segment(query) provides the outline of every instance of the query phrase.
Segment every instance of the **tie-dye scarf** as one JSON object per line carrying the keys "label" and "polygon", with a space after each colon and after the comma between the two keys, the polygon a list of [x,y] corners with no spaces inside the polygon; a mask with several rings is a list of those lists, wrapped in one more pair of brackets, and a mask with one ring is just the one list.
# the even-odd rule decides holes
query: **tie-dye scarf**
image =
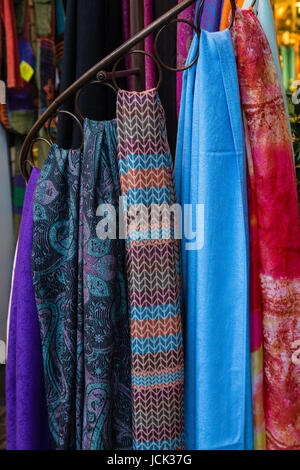
{"label": "tie-dye scarf", "polygon": [[130,340],[124,267],[125,252],[122,240],[99,239],[96,234],[96,228],[100,218],[95,215],[99,204],[110,204],[117,208],[120,188],[117,169],[116,122],[102,122],[86,121],[84,150],[64,150],[55,145],[51,149],[37,184],[34,201],[34,230],[32,258],[32,266],[36,300],[40,324],[49,422],[53,449],[87,449],[96,450],[131,449],[130,348]]}
{"label": "tie-dye scarf", "polygon": [[156,222],[149,218],[151,208],[171,205],[176,202],[172,166],[172,160],[167,139],[164,112],[155,89],[140,93],[120,91],[117,99],[118,153],[122,195],[125,199],[124,204],[128,216],[135,210],[146,209],[145,218],[141,221],[134,220],[130,223],[126,242],[131,323],[133,426],[133,446],[135,450],[174,450],[183,448],[183,351],[181,317],[181,295],[180,242],[174,239],[174,226],[171,220],[157,218]]}
{"label": "tie-dye scarf", "polygon": [[300,338],[300,238],[299,217],[293,156],[287,119],[279,81],[269,44],[253,10],[237,10],[232,35],[235,48],[242,104],[244,109],[248,139],[248,162],[251,257],[251,337],[253,384],[253,398],[255,433],[255,448],[263,449],[266,444],[267,449],[300,449],[300,367],[295,357]]}

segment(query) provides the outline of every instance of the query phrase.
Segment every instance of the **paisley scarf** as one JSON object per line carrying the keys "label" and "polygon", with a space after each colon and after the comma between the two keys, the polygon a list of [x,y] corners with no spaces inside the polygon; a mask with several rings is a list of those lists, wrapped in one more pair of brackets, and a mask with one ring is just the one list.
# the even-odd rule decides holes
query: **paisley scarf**
{"label": "paisley scarf", "polygon": [[97,122],[85,120],[84,150],[63,150],[54,145],[51,149],[36,188],[34,202],[34,231],[32,257],[32,267],[36,300],[41,331],[45,381],[50,430],[54,449],[87,449],[96,450],[131,449],[130,349],[129,321],[127,313],[126,284],[124,270],[125,251],[122,241],[114,239],[100,239],[97,235],[97,224],[102,220],[96,215],[98,206],[105,204],[117,207],[120,188],[117,170],[116,122]]}
{"label": "paisley scarf", "polygon": [[236,54],[241,99],[245,115],[245,122],[249,136],[247,157],[248,162],[251,256],[251,339],[253,386],[253,400],[256,448],[265,448],[265,430],[267,449],[300,449],[300,367],[294,357],[300,337],[300,239],[299,216],[294,165],[289,130],[281,89],[269,44],[261,26],[253,11],[237,9],[232,35]]}
{"label": "paisley scarf", "polygon": [[198,63],[185,72],[179,126],[175,172],[175,177],[178,200],[184,210],[184,236],[182,241],[183,279],[185,306],[185,441],[187,450],[237,450],[253,448],[249,329],[249,277],[248,220],[246,182],[246,161],[244,149],[244,138],[235,59],[229,31],[210,33],[202,30],[200,44],[197,36],[194,37],[187,62],[191,63],[200,47]]}
{"label": "paisley scarf", "polygon": [[117,100],[118,150],[120,178],[126,218],[136,211],[142,210],[146,218],[139,220],[133,218],[128,227],[126,243],[131,324],[133,430],[133,446],[135,450],[175,450],[184,448],[183,431],[183,351],[181,317],[181,278],[179,249],[181,244],[174,237],[174,226],[171,219],[149,219],[151,208],[158,209],[164,206],[168,207],[176,202],[172,169],[172,159],[169,149],[165,124],[165,114],[155,89],[140,93],[120,91]]}

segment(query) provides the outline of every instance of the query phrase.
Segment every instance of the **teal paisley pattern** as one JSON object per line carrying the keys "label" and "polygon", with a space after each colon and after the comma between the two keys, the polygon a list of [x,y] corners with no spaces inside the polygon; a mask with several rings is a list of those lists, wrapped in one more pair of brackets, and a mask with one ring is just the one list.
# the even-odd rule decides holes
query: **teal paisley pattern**
{"label": "teal paisley pattern", "polygon": [[118,214],[120,187],[117,162],[116,121],[98,122],[85,120],[84,150],[63,150],[54,145],[51,149],[37,184],[34,200],[34,233],[32,257],[32,268],[42,341],[43,358],[49,420],[53,449],[123,450],[132,448],[131,419],[131,389],[130,338],[125,269],[125,249],[123,240],[102,240],[97,237],[96,228],[101,218],[96,215],[98,206],[102,204],[112,204]]}

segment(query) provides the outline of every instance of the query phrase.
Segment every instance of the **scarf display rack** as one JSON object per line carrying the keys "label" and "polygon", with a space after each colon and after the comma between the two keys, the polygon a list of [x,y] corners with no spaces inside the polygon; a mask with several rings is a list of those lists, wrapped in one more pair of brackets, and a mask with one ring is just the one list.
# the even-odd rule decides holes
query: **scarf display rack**
{"label": "scarf display rack", "polygon": [[[137,31],[132,37],[92,67],[55,99],[47,109],[40,117],[28,133],[24,141],[20,154],[20,168],[27,183],[29,178],[27,156],[32,147],[34,141],[38,139],[38,133],[49,119],[53,119],[59,108],[65,101],[88,84],[96,77],[99,83],[105,83],[112,78],[111,74],[104,70],[110,65],[115,63],[131,51],[133,47],[138,45],[140,48],[144,39],[155,31],[159,29],[157,37],[165,26],[171,23],[182,12],[194,3],[197,0],[184,0],[176,6],[168,11],[143,29],[136,31],[141,27],[142,13],[141,9],[142,7],[141,2],[137,1],[133,2],[131,10],[131,33]],[[131,76],[136,77],[132,84],[142,89],[144,82],[144,78],[141,73],[141,69],[143,62],[143,57],[141,53],[133,55],[138,57],[134,59],[132,68],[127,70],[112,72],[116,78],[120,77]],[[157,57],[152,56],[157,65],[165,68],[165,64],[159,58],[156,47],[155,53]],[[234,18],[236,5],[234,0],[230,0],[232,11],[231,27]],[[200,29],[186,20],[176,20],[186,22],[200,34]],[[205,0],[202,0],[199,6],[199,13],[205,1]],[[190,64],[187,68],[175,69],[173,71],[182,71],[194,64]],[[140,50],[139,52],[145,52]]]}

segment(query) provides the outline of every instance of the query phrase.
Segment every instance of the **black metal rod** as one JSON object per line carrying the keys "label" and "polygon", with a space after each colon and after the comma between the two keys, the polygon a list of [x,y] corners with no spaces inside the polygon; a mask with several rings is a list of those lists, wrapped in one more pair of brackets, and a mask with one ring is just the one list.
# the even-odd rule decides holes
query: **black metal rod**
{"label": "black metal rod", "polygon": [[36,122],[28,133],[24,141],[20,154],[20,167],[23,168],[23,162],[26,158],[28,152],[32,141],[39,131],[47,121],[56,111],[62,103],[88,82],[96,76],[97,72],[108,67],[112,63],[113,63],[127,52],[134,46],[157,29],[165,24],[195,2],[197,0],[183,0],[183,1],[157,19],[149,25],[116,49],[91,68],[78,79],[56,98]]}
{"label": "black metal rod", "polygon": [[[125,70],[120,70],[115,73],[116,78],[121,78],[128,77],[132,75],[139,75],[140,73],[140,69],[138,68],[133,68]],[[97,79],[102,82],[106,81],[111,80],[113,76],[112,72],[108,72],[104,70],[101,70],[101,71],[97,73]]]}

